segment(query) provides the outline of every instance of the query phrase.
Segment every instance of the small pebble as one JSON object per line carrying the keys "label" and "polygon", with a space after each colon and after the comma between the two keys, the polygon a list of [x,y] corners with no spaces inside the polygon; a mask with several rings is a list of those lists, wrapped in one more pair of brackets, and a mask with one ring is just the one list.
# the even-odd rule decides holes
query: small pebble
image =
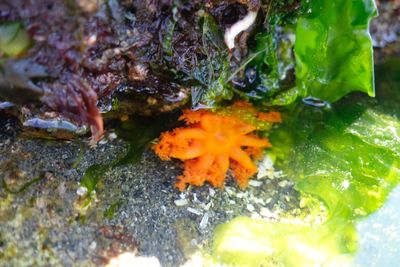
{"label": "small pebble", "polygon": [[167,210],[168,209],[164,206],[165,205],[161,206],[161,208],[165,214]]}
{"label": "small pebble", "polygon": [[189,201],[186,199],[178,199],[174,201],[175,205],[178,206],[184,206],[189,204]]}
{"label": "small pebble", "polygon": [[278,183],[279,187],[286,187],[288,185],[288,181],[286,180],[284,180]]}
{"label": "small pebble", "polygon": [[97,244],[94,240],[89,246],[89,250],[94,251],[96,249],[97,245]]}
{"label": "small pebble", "polygon": [[252,204],[247,204],[246,208],[247,208],[248,211],[252,212],[256,209],[255,208]]}

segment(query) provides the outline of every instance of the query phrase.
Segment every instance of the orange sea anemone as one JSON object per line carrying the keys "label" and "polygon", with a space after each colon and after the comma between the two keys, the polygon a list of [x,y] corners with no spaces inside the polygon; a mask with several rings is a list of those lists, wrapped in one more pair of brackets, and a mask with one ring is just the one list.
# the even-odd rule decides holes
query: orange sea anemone
{"label": "orange sea anemone", "polygon": [[[252,159],[260,155],[262,148],[266,148],[271,146],[267,138],[260,138],[250,133],[256,130],[256,127],[233,115],[225,114],[220,114],[204,110],[193,111],[189,110],[185,110],[179,120],[185,120],[186,127],[177,128],[170,132],[166,132],[161,135],[160,140],[154,147],[156,154],[163,160],[168,160],[174,158],[184,161],[184,170],[183,175],[179,176],[176,185],[179,190],[183,191],[188,184],[200,186],[207,182],[216,187],[223,187],[224,182],[229,166],[240,187],[246,187],[249,178],[257,172],[257,168]],[[272,122],[277,122],[277,112],[269,116],[263,116],[257,119],[267,120],[271,118]],[[257,118],[258,113],[251,111]],[[245,108],[250,110],[248,104]]]}

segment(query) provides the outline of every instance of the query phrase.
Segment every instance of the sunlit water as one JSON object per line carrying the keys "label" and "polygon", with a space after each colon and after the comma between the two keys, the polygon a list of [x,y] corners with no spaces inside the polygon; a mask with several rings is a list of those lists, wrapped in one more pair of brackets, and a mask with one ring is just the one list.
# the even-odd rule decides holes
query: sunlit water
{"label": "sunlit water", "polygon": [[357,230],[359,237],[359,247],[354,262],[356,266],[374,266],[385,267],[398,266],[400,261],[400,186],[399,186],[391,192],[390,196],[384,206],[366,219],[357,224]]}

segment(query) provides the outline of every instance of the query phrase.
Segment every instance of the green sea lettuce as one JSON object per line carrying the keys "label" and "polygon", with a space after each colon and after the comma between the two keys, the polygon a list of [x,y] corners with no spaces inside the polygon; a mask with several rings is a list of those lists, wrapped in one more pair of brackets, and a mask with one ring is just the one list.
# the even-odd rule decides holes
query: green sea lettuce
{"label": "green sea lettuce", "polygon": [[299,89],[309,95],[332,102],[337,100],[352,91],[359,91],[364,92],[371,96],[374,96],[373,53],[371,38],[368,31],[369,20],[378,14],[373,0],[314,0],[309,2],[308,13],[298,19],[296,33],[295,51],[296,61],[296,73],[297,85]]}
{"label": "green sea lettuce", "polygon": [[314,197],[323,202],[328,212],[327,218],[322,224],[304,225],[239,218],[217,227],[214,238],[214,256],[217,261],[238,266],[324,266],[341,266],[352,265],[352,256],[357,252],[357,240],[356,223],[376,211],[383,205],[389,194],[400,181],[400,123],[398,115],[398,97],[390,97],[399,94],[399,83],[396,72],[386,70],[386,76],[378,80],[379,88],[377,99],[357,96],[347,97],[325,110],[308,106],[298,107],[287,114],[284,125],[271,135],[271,142],[275,143],[279,140],[285,140],[284,145],[272,152],[283,170],[295,181],[295,188],[304,196]]}

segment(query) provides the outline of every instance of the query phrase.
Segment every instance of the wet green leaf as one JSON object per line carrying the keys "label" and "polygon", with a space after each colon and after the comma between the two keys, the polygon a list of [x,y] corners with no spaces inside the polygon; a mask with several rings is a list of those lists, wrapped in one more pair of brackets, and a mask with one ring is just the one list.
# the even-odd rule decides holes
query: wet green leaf
{"label": "wet green leaf", "polygon": [[352,91],[362,91],[374,97],[374,86],[372,44],[368,29],[369,20],[377,14],[376,8],[373,0],[316,0],[309,3],[309,14],[299,18],[297,25],[295,49],[297,86],[312,96],[329,101],[335,101]]}

